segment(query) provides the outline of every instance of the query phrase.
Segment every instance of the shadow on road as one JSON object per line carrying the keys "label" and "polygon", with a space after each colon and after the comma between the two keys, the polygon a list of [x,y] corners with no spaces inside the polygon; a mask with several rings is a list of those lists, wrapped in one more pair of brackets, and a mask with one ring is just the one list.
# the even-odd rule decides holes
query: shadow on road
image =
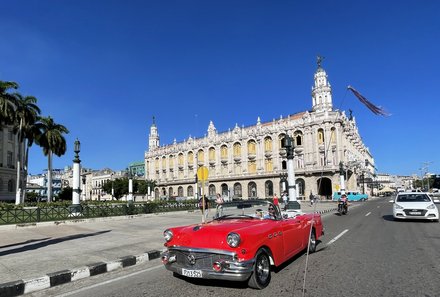
{"label": "shadow on road", "polygon": [[[104,230],[106,231],[102,231],[86,234],[81,234],[71,235],[63,237],[51,239],[49,238],[44,241],[39,240],[37,240],[41,242],[38,242],[24,246],[0,252],[0,257],[3,256],[27,251],[31,250],[35,250],[41,248],[51,245],[60,243],[66,241],[78,239],[88,237],[100,235],[106,233],[111,232],[111,230]],[[15,245],[8,245],[10,246],[14,246],[18,244],[13,244]],[[33,243],[33,240],[29,241]],[[26,244],[26,242],[25,242],[21,244]]]}

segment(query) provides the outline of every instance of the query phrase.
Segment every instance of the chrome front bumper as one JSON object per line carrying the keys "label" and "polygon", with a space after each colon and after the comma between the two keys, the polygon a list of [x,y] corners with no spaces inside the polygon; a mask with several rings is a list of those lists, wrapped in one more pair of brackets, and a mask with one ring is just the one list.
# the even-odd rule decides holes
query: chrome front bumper
{"label": "chrome front bumper", "polygon": [[183,269],[201,272],[201,278],[208,279],[216,279],[234,281],[245,281],[252,275],[255,258],[248,261],[238,261],[236,254],[232,252],[212,249],[198,249],[183,247],[173,247],[162,253],[161,258],[165,268],[178,274],[183,275]]}

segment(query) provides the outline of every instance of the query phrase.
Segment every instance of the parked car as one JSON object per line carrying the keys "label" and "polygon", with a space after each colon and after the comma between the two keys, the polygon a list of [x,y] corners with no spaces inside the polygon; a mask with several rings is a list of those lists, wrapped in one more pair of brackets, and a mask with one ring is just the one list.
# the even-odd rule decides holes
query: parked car
{"label": "parked car", "polygon": [[166,229],[164,233],[166,251],[161,254],[162,261],[166,268],[176,274],[191,278],[217,279],[233,281],[247,281],[250,288],[263,289],[268,285],[271,279],[271,271],[273,266],[278,267],[297,254],[308,249],[309,252],[314,252],[320,237],[324,234],[324,230],[320,215],[316,213],[299,215],[292,218],[284,218],[281,214],[280,209],[269,202],[262,200],[243,200],[223,203],[217,210],[212,221],[206,223]]}
{"label": "parked car", "polygon": [[394,219],[422,219],[435,221],[439,222],[439,212],[437,206],[433,203],[438,203],[438,200],[433,200],[427,193],[417,192],[403,192],[397,194],[396,198],[389,201],[394,203],[393,206],[393,215]]}
{"label": "parked car", "polygon": [[[363,194],[357,191],[348,191],[344,193],[347,195],[348,201],[364,201],[368,200],[368,196],[367,194]],[[334,192],[333,197],[333,201],[338,201],[341,197],[342,192],[338,191],[340,192]]]}

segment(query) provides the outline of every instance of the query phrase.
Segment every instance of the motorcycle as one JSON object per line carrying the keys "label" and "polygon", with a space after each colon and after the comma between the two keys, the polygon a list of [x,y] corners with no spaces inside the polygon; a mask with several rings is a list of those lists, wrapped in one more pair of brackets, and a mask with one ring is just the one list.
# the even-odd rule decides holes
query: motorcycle
{"label": "motorcycle", "polygon": [[338,204],[338,211],[339,215],[347,214],[348,210],[348,207],[347,202],[341,201],[339,201]]}

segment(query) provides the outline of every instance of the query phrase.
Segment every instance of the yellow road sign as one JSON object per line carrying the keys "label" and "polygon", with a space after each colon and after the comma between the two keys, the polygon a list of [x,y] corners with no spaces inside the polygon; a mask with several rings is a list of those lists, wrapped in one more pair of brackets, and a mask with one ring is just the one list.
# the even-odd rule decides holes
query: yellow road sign
{"label": "yellow road sign", "polygon": [[204,182],[208,179],[209,172],[207,167],[203,166],[201,166],[197,171],[197,176],[199,181]]}

